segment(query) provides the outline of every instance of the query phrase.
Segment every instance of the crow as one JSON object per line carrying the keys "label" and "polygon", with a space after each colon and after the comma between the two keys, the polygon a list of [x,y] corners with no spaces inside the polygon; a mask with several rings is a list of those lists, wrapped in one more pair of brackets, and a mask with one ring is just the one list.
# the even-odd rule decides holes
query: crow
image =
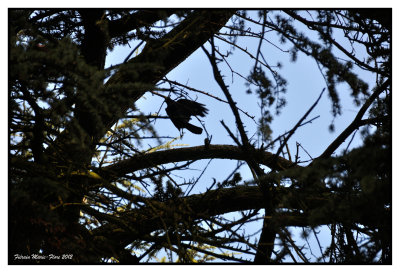
{"label": "crow", "polygon": [[178,130],[185,128],[191,132],[195,134],[201,134],[203,130],[201,128],[189,123],[191,116],[197,116],[204,117],[209,112],[205,105],[197,102],[186,99],[182,99],[175,101],[169,98],[165,99],[167,105],[166,110],[168,116],[174,125]]}

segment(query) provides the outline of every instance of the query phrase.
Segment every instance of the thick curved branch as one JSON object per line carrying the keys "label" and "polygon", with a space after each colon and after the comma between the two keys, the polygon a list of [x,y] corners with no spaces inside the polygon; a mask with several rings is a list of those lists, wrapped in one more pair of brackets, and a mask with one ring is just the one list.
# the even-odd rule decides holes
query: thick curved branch
{"label": "thick curved branch", "polygon": [[245,152],[239,147],[231,145],[211,145],[207,146],[200,146],[158,151],[152,153],[136,155],[131,158],[103,168],[97,172],[106,179],[113,177],[119,177],[132,172],[143,169],[153,167],[157,165],[190,160],[209,159],[213,158],[217,159],[246,160],[251,156],[256,162],[277,170],[287,169],[296,166],[294,163],[282,157],[279,157],[275,164],[274,159],[274,154],[260,150],[252,150],[253,155],[249,155],[249,151]]}

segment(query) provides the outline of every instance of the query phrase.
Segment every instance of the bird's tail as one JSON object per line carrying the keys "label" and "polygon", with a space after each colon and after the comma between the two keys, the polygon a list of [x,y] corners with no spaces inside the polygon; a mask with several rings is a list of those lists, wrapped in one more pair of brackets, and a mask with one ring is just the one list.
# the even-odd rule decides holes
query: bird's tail
{"label": "bird's tail", "polygon": [[187,123],[185,128],[187,129],[194,134],[200,134],[202,133],[203,129],[194,125],[193,124]]}

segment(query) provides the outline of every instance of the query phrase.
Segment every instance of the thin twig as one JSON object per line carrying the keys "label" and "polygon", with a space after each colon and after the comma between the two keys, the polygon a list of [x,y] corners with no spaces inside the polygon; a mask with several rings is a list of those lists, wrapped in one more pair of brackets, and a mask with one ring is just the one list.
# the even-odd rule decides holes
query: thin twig
{"label": "thin twig", "polygon": [[294,133],[301,124],[306,117],[308,116],[318,103],[322,96],[325,90],[325,88],[323,88],[323,89],[319,96],[312,106],[309,109],[297,123],[289,132],[287,136],[284,138],[283,142],[280,146],[276,154],[276,156],[280,156],[278,155],[282,152],[283,148],[286,144],[289,139]]}
{"label": "thin twig", "polygon": [[123,63],[126,63],[132,55],[145,41],[143,39],[128,55],[125,59]]}
{"label": "thin twig", "polygon": [[234,141],[238,146],[241,146],[241,143],[240,142],[234,135],[230,130],[228,126],[225,124],[223,120],[220,121],[224,128],[225,128],[229,135]]}
{"label": "thin twig", "polygon": [[[290,131],[286,132],[280,135],[272,141],[266,146],[265,146],[264,150],[265,150],[279,140],[286,135],[290,133]],[[320,117],[319,115],[315,117],[307,121],[306,121],[299,126],[298,128],[299,128],[309,123],[311,123],[315,120]]]}

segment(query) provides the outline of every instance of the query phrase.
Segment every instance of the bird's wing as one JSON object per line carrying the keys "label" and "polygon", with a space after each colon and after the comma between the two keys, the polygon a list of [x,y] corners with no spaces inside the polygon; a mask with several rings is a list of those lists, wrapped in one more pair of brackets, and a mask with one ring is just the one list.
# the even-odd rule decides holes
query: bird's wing
{"label": "bird's wing", "polygon": [[184,108],[186,113],[188,113],[191,115],[197,115],[203,117],[208,113],[208,109],[204,107],[206,106],[205,105],[197,102],[185,99],[181,99],[176,102],[180,104],[180,107]]}

